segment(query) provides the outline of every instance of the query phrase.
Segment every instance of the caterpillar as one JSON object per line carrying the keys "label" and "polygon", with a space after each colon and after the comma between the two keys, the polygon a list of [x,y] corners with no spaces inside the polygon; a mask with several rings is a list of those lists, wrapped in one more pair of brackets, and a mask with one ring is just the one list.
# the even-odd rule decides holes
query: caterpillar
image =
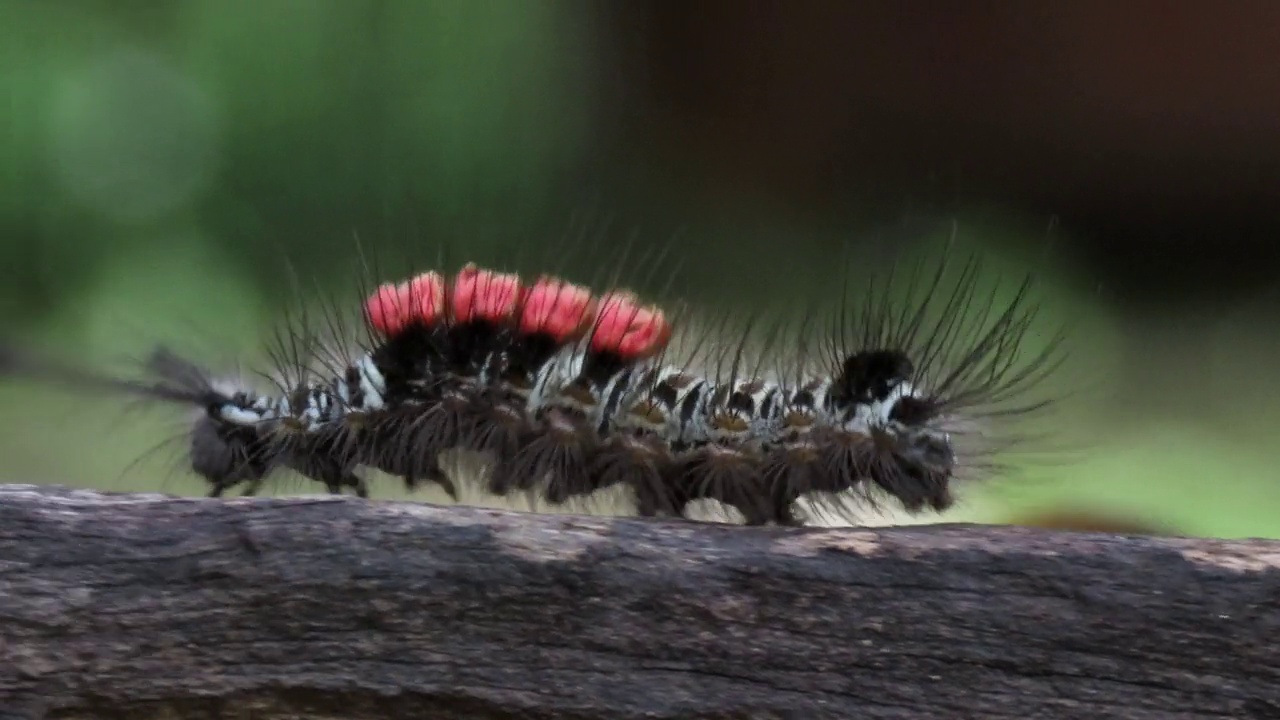
{"label": "caterpillar", "polygon": [[[456,501],[460,490],[441,462],[442,454],[460,449],[486,459],[481,491],[501,497],[523,494],[535,502],[563,508],[611,487],[629,491],[639,516],[688,517],[691,505],[709,499],[737,511],[746,524],[805,524],[802,497],[817,512],[849,513],[888,495],[909,513],[945,511],[955,503],[954,483],[998,449],[993,423],[1019,419],[1053,404],[1039,388],[1063,361],[1061,333],[1029,346],[1038,312],[1027,276],[1008,298],[979,292],[979,262],[970,257],[949,283],[949,254],[931,270],[920,265],[907,275],[907,300],[895,300],[893,276],[856,300],[846,293],[830,323],[741,329],[728,345],[698,323],[615,286],[599,291],[549,273],[530,278],[469,263],[449,274],[434,269],[377,285],[360,295],[357,351],[345,354],[327,349],[306,317],[287,324],[267,348],[275,367],[273,392],[216,380],[209,370],[161,345],[142,360],[140,379],[108,376],[25,354],[10,343],[0,354],[0,364],[8,373],[94,386],[198,410],[186,436],[186,462],[215,498],[237,488],[251,496],[278,472],[291,471],[322,484],[328,492],[368,497],[367,468],[398,476],[409,490],[433,482]],[[333,335],[343,335],[340,307],[319,323]],[[763,347],[753,358],[749,338]]]}

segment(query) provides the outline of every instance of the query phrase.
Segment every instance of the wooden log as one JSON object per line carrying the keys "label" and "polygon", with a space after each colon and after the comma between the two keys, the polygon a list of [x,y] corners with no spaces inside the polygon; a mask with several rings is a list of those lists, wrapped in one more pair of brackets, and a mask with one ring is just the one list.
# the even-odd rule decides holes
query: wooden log
{"label": "wooden log", "polygon": [[870,529],[776,529],[668,521],[553,515],[339,498],[209,500],[0,485],[0,718],[678,718],[1111,719],[1280,718],[1280,543],[1107,536],[997,527],[926,526]]}

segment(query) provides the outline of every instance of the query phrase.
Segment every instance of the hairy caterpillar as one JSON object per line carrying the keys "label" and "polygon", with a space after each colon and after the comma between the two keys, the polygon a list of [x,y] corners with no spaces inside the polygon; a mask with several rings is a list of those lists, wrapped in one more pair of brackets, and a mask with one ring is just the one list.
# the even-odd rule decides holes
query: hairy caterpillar
{"label": "hairy caterpillar", "polygon": [[480,454],[488,463],[481,490],[501,497],[522,493],[537,502],[566,507],[606,488],[626,488],[640,516],[686,516],[692,503],[710,499],[737,510],[748,524],[802,524],[806,518],[796,503],[803,498],[818,511],[842,514],[888,494],[910,513],[947,510],[954,502],[953,482],[999,449],[993,422],[1016,420],[1050,404],[1038,386],[1062,362],[1060,334],[1029,349],[1038,307],[1031,303],[1029,277],[1006,299],[979,290],[979,262],[970,258],[948,283],[949,256],[930,269],[918,267],[906,275],[907,300],[893,297],[894,281],[869,285],[862,298],[843,297],[831,322],[769,327],[763,335],[742,327],[728,343],[690,316],[672,313],[614,286],[599,291],[549,274],[530,279],[470,264],[447,276],[436,269],[363,291],[356,353],[328,349],[320,335],[345,335],[341,307],[325,313],[317,327],[305,316],[287,325],[271,342],[275,387],[272,392],[216,381],[209,370],[161,346],[144,359],[139,379],[109,377],[6,350],[3,361],[11,372],[103,387],[200,410],[187,435],[187,461],[215,497],[237,487],[252,495],[275,473],[288,469],[321,483],[331,492],[369,496],[364,467],[401,477],[408,488],[435,482],[457,500],[459,489],[440,464],[441,453],[458,450]]}

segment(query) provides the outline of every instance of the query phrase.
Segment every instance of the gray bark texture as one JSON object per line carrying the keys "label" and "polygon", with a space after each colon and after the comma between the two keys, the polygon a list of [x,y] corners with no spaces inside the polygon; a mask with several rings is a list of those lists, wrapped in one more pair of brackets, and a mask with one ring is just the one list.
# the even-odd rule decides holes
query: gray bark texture
{"label": "gray bark texture", "polygon": [[1280,718],[1280,543],[1125,537],[994,527],[933,526],[867,529],[777,529],[669,521],[535,514],[347,498],[195,499],[0,485],[0,718],[602,718],[1129,719]]}

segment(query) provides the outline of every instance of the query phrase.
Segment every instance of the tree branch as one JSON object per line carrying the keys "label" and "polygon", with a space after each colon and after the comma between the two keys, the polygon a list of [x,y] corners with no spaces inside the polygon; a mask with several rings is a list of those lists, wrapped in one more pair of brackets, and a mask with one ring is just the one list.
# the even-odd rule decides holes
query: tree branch
{"label": "tree branch", "polygon": [[1115,537],[992,527],[931,526],[874,530],[749,528],[685,522],[547,515],[336,498],[204,500],[0,485],[0,717],[9,718],[625,718],[1148,718],[1152,720],[1280,717],[1280,543]]}

